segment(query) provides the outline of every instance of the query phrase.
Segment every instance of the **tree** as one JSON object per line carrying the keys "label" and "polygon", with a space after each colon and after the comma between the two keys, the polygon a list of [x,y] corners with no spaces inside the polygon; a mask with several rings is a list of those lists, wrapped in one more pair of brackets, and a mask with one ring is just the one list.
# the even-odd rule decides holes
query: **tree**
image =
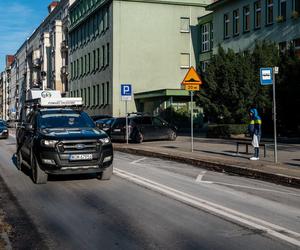
{"label": "tree", "polygon": [[265,42],[257,44],[252,52],[247,51],[236,53],[230,49],[226,51],[220,46],[217,54],[213,56],[210,63],[207,68],[205,73],[202,73],[204,82],[201,90],[197,95],[197,102],[204,107],[205,113],[210,121],[218,123],[245,123],[248,119],[248,111],[250,107],[254,105],[264,110],[271,106],[271,90],[270,86],[264,87],[259,84],[259,68],[264,67],[271,67],[277,65],[279,58],[277,46],[273,43]]}

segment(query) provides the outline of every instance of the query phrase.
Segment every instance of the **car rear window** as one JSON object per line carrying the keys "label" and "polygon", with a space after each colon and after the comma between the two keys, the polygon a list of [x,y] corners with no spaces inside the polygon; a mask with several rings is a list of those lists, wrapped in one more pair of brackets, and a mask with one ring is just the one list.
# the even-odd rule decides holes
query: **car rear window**
{"label": "car rear window", "polygon": [[126,124],[126,119],[124,118],[118,118],[116,119],[115,120],[115,121],[113,125],[116,126],[125,126]]}

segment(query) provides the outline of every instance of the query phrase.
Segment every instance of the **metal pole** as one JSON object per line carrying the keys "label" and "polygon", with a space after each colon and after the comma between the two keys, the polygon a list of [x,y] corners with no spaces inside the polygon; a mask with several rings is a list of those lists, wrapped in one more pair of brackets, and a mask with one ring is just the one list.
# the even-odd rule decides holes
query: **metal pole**
{"label": "metal pole", "polygon": [[277,163],[277,136],[276,119],[276,99],[275,84],[276,80],[275,82],[275,71],[273,67],[273,112],[274,128],[274,162]]}
{"label": "metal pole", "polygon": [[126,142],[128,145],[128,114],[126,113],[128,113],[127,109],[127,105],[128,101],[126,99],[125,104],[125,108],[126,122]]}
{"label": "metal pole", "polygon": [[194,150],[193,139],[193,91],[190,91],[191,97],[191,106],[190,104],[191,108],[191,152],[195,151]]}

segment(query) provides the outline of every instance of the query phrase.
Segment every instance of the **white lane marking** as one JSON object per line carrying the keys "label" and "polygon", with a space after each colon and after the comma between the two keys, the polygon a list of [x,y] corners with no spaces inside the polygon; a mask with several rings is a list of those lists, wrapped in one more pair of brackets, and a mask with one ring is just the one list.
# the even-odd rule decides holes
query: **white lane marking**
{"label": "white lane marking", "polygon": [[232,184],[220,182],[208,181],[202,181],[201,179],[198,181],[197,182],[198,177],[196,180],[197,183],[202,183],[213,184],[222,185],[230,187],[237,187],[249,189],[253,190],[262,191],[277,193],[288,195],[290,195],[300,197],[300,195],[295,193],[287,192],[286,192],[275,190],[263,188],[254,187],[241,185],[236,184]]}
{"label": "white lane marking", "polygon": [[202,179],[206,173],[208,171],[202,171],[197,177],[195,181],[197,183],[204,183],[211,184],[214,182],[208,181],[203,181]]}
{"label": "white lane marking", "polygon": [[130,164],[136,164],[148,158],[144,157],[143,158],[130,162]]}
{"label": "white lane marking", "polygon": [[295,245],[300,247],[300,233],[296,232],[266,221],[234,210],[214,203],[188,194],[150,180],[133,174],[116,168],[114,170],[114,174],[120,177],[144,187],[146,187],[156,192],[163,194],[176,200],[194,207],[200,209],[211,212],[219,216],[225,217],[233,221],[240,223],[249,227],[261,230],[277,238]]}

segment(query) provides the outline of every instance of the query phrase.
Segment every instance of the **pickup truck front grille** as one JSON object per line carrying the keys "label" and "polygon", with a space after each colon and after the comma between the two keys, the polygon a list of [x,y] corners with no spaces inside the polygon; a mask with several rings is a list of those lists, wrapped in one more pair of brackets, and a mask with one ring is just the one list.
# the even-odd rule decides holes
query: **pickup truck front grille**
{"label": "pickup truck front grille", "polygon": [[86,140],[82,141],[62,141],[57,144],[57,148],[60,153],[83,153],[88,152],[90,153],[99,151],[101,147],[101,143],[95,140]]}

